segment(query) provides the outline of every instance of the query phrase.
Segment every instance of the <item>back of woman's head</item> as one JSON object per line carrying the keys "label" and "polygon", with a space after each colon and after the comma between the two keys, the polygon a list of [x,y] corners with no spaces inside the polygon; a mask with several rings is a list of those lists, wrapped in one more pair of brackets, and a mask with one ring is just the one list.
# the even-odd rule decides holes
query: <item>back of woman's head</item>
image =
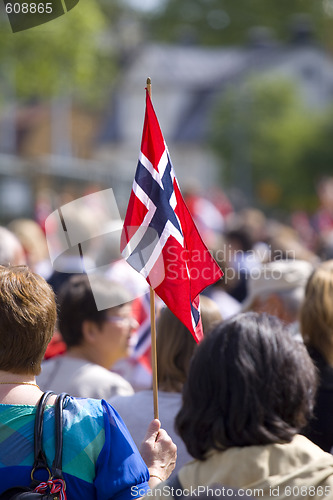
{"label": "back of woman's head", "polygon": [[332,305],[333,301],[333,259],[320,264],[312,274],[309,279],[306,287],[305,296],[300,315],[301,330],[305,343],[317,349],[325,358],[331,364],[333,364],[333,309]]}
{"label": "back of woman's head", "polygon": [[54,294],[51,288],[42,277],[35,273],[25,266],[10,266],[6,267],[0,266],[0,369],[6,371],[17,373],[39,375],[41,362],[48,344],[53,334],[56,320],[56,306]]}
{"label": "back of woman's head", "polygon": [[[189,330],[185,326],[167,307],[161,310],[157,325],[157,347],[158,369],[158,384],[160,389],[169,392],[180,392],[186,379],[190,362],[197,344]],[[201,314],[204,336],[222,319],[216,303],[207,297],[202,296],[200,299]]]}
{"label": "back of woman's head", "polygon": [[296,341],[277,318],[265,314],[245,313],[237,316],[224,323],[219,324],[200,344],[191,362],[188,379],[184,386],[182,407],[176,419],[176,426],[191,455],[202,460],[210,449],[222,450],[234,446],[245,446],[289,442],[292,438],[305,424],[312,411],[316,381],[315,368],[303,344]]}

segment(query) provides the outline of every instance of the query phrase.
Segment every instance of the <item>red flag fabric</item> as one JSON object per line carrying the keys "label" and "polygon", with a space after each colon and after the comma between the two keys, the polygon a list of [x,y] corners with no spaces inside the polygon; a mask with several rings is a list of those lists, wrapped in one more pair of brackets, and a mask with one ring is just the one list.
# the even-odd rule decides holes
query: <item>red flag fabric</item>
{"label": "red flag fabric", "polygon": [[149,94],[146,89],[146,110],[141,147],[141,151],[124,223],[121,239],[121,251],[123,256],[132,267],[142,274],[150,285],[169,308],[191,332],[198,343],[203,337],[199,309],[199,294],[209,285],[221,278],[222,272],[202,240],[182,197],[179,187]]}

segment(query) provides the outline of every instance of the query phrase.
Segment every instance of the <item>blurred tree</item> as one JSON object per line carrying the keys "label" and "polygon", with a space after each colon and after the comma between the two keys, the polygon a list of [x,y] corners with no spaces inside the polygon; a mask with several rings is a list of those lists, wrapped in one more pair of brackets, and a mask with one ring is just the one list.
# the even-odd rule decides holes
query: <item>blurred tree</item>
{"label": "blurred tree", "polygon": [[125,0],[100,0],[99,4],[103,12],[107,18],[112,29],[110,33],[110,40],[114,49],[114,53],[119,66],[123,67],[132,61],[145,38],[143,31],[145,23],[145,12],[139,9],[136,9]]}
{"label": "blurred tree", "polygon": [[301,12],[310,15],[319,40],[327,46],[333,48],[333,0],[295,0],[291,2],[287,0],[190,0],[165,0],[158,9],[152,11],[150,19],[150,32],[153,39],[170,42],[175,41],[193,42],[204,45],[218,45],[239,44],[247,41],[250,28],[257,26],[264,26],[270,28],[275,32],[278,39],[289,39],[288,24],[293,14]]}
{"label": "blurred tree", "polygon": [[333,161],[333,145],[331,140],[333,127],[333,111],[318,112],[310,111],[301,100],[296,86],[288,80],[273,80],[262,78],[250,80],[240,88],[227,91],[217,107],[213,122],[212,133],[212,146],[220,159],[223,177],[228,186],[235,187],[246,193],[248,201],[269,210],[279,208],[289,210],[298,208],[309,209],[314,206],[316,198],[314,187],[318,178],[332,169]]}
{"label": "blurred tree", "polygon": [[318,182],[322,177],[327,176],[331,177],[333,170],[333,143],[332,139],[333,133],[333,107],[331,107],[321,116],[317,133],[312,136],[311,139],[301,153],[300,158],[300,162],[304,179],[305,189],[310,202],[310,208],[314,208],[318,205],[318,200],[314,193]]}
{"label": "blurred tree", "polygon": [[98,99],[115,74],[115,66],[112,52],[103,39],[103,35],[107,28],[106,19],[95,0],[81,0],[79,4],[65,15],[40,26],[12,34],[8,21],[4,15],[1,19],[0,30],[0,59],[2,70],[0,74],[0,81],[4,87],[13,87],[17,98],[46,97],[64,94],[79,96],[89,101]]}

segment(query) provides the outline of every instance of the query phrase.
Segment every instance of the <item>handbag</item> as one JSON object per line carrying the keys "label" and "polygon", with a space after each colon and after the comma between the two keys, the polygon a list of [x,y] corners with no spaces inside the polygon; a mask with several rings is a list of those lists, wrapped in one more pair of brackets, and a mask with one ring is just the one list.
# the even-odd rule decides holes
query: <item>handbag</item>
{"label": "handbag", "polygon": [[[55,455],[51,471],[48,465],[45,453],[42,446],[43,426],[43,417],[46,404],[50,396],[55,393],[51,391],[47,391],[42,396],[39,401],[36,412],[34,430],[34,461],[31,473],[31,483],[29,487],[19,486],[11,487],[0,494],[0,500],[67,500],[66,491],[66,484],[62,472],[62,452],[63,438],[62,434],[63,420],[63,403],[68,394],[64,393],[57,396],[55,404]],[[45,469],[49,475],[48,480],[42,481],[35,478],[35,472],[41,469]]]}

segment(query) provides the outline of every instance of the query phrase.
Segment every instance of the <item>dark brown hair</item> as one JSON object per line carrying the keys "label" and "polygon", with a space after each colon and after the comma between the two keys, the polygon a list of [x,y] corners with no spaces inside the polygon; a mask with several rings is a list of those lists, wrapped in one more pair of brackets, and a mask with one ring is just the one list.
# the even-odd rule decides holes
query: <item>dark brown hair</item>
{"label": "dark brown hair", "polygon": [[42,277],[34,273],[25,266],[10,266],[6,267],[0,266],[0,369],[14,373],[39,375],[41,364],[47,346],[53,334],[56,320],[56,307],[54,294],[51,288]]}
{"label": "dark brown hair", "polygon": [[[120,284],[113,282],[106,278],[98,275],[89,277],[86,275],[73,275],[68,280],[60,289],[58,300],[58,325],[62,336],[67,346],[70,347],[81,344],[83,340],[82,326],[84,321],[92,321],[101,327],[106,320],[107,312],[112,309],[109,305],[116,304],[120,307],[130,300],[130,295]],[[103,306],[103,309],[97,310],[96,301]],[[93,279],[93,291],[91,285]]]}
{"label": "dark brown hair", "polygon": [[237,316],[217,326],[202,342],[198,347],[191,362],[188,379],[184,386],[182,407],[176,418],[176,427],[190,454],[197,459],[204,460],[208,451],[212,449],[221,450],[235,446],[246,446],[290,442],[294,435],[303,428],[312,411],[316,384],[316,375],[315,368],[303,344],[295,340],[282,323],[275,317],[264,314],[246,313]]}

